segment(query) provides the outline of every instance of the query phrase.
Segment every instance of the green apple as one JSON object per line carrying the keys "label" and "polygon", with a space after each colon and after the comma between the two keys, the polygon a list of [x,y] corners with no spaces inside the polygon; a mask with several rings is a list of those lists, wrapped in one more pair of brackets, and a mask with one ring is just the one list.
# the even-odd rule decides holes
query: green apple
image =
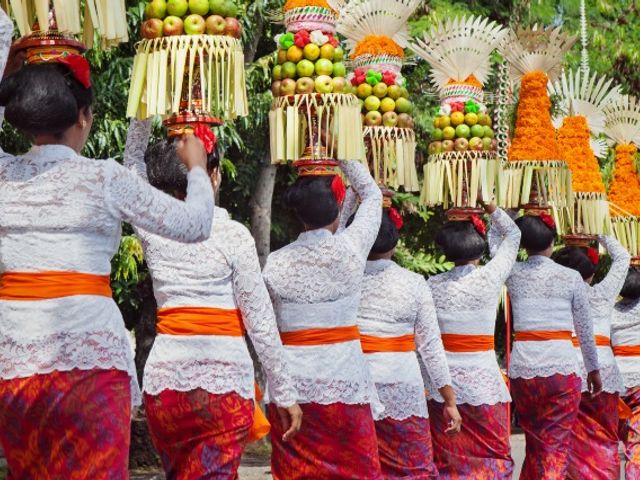
{"label": "green apple", "polygon": [[432,139],[438,141],[443,140],[443,130],[439,128],[435,128],[432,132]]}
{"label": "green apple", "polygon": [[314,73],[314,64],[310,60],[304,59],[297,63],[296,68],[296,72],[298,77],[311,77]]}
{"label": "green apple", "polygon": [[184,19],[184,30],[187,35],[201,35],[205,33],[206,29],[206,24],[204,19],[201,15],[195,14],[191,14]]}
{"label": "green apple", "polygon": [[[395,110],[396,106],[396,102],[392,99],[390,97],[386,97],[381,100],[380,104],[380,108],[382,112],[390,112]],[[375,86],[374,88],[374,94],[375,92]],[[400,112],[403,113],[407,113],[405,112]]]}
{"label": "green apple", "polygon": [[333,62],[325,58],[319,58],[315,63],[315,73],[318,75],[331,75],[333,72]]}
{"label": "green apple", "polygon": [[333,73],[332,73],[334,77],[345,77],[346,75],[346,68],[343,62],[338,62],[333,64]]}
{"label": "green apple", "polygon": [[407,88],[405,87],[401,87],[401,96],[404,98],[408,99],[409,97],[409,93]]}
{"label": "green apple", "polygon": [[371,95],[372,95],[372,88],[369,84],[365,83],[361,83],[357,88],[356,93],[359,98],[364,100],[365,99]]}
{"label": "green apple", "polygon": [[186,15],[188,11],[189,5],[187,0],[168,0],[167,7],[167,11],[170,16],[182,17]]}
{"label": "green apple", "polygon": [[297,70],[296,68],[296,64],[292,62],[285,62],[282,66],[281,73],[281,77],[284,79],[288,78],[293,79],[296,77]]}
{"label": "green apple", "polygon": [[334,54],[333,61],[336,62],[340,62],[343,60],[344,56],[344,50],[340,47],[338,47],[334,49]]}
{"label": "green apple", "polygon": [[456,137],[461,138],[468,138],[470,135],[470,127],[465,124],[460,124],[455,128]]}
{"label": "green apple", "polygon": [[317,93],[325,94],[332,93],[333,87],[332,78],[328,75],[319,75],[315,80],[315,89]]}
{"label": "green apple", "polygon": [[482,136],[492,139],[494,138],[494,131],[489,126],[485,126],[483,127],[484,131]]}
{"label": "green apple", "polygon": [[311,61],[314,61],[318,59],[320,55],[320,49],[316,44],[310,43],[304,47],[303,52],[304,58]]}
{"label": "green apple", "polygon": [[413,106],[411,102],[407,99],[404,97],[400,97],[402,98],[397,99],[395,103],[396,103],[396,109],[398,113],[411,113]]}
{"label": "green apple", "polygon": [[471,136],[474,137],[483,137],[484,135],[484,127],[480,125],[476,124],[474,124],[471,128]]}
{"label": "green apple", "polygon": [[369,111],[375,111],[379,110],[380,106],[381,103],[379,98],[373,95],[369,95],[365,100],[364,105],[366,110]]}
{"label": "green apple", "polygon": [[479,151],[483,150],[483,142],[481,138],[479,137],[475,137],[475,136],[471,138],[469,142],[469,146],[470,150]]}
{"label": "green apple", "polygon": [[492,139],[488,137],[484,137],[482,138],[483,146],[483,150],[486,151],[490,151],[492,148]]}
{"label": "green apple", "polygon": [[209,0],[189,0],[189,5],[188,3],[190,13],[199,15],[204,16],[208,13],[210,9],[209,4]]}
{"label": "green apple", "polygon": [[447,126],[442,129],[443,133],[443,138],[446,140],[451,140],[455,138],[456,132],[456,130],[452,127],[451,126]]}
{"label": "green apple", "polygon": [[365,125],[370,126],[379,126],[381,125],[383,120],[382,115],[380,112],[373,110],[366,113],[364,121]]}
{"label": "green apple", "polygon": [[309,77],[302,77],[297,80],[296,85],[296,94],[309,94],[313,93],[315,86],[313,79]]}
{"label": "green apple", "polygon": [[228,17],[236,17],[238,13],[238,8],[235,3],[231,0],[226,0],[224,5],[225,11],[225,16]]}
{"label": "green apple", "polygon": [[162,20],[166,17],[167,13],[167,5],[166,0],[154,0],[146,5],[144,12],[147,19],[151,19],[154,18]]}
{"label": "green apple", "polygon": [[320,56],[321,58],[330,60],[332,61],[335,55],[335,49],[331,44],[327,43],[320,48],[321,51]]}
{"label": "green apple", "polygon": [[400,86],[394,84],[389,86],[388,87],[387,91],[387,95],[393,99],[394,100],[396,100],[402,96],[402,90]]}
{"label": "green apple", "polygon": [[435,142],[431,142],[428,146],[428,153],[429,155],[433,155],[438,154],[442,152],[442,142],[438,141],[433,141]]}
{"label": "green apple", "polygon": [[382,121],[384,126],[387,127],[391,128],[396,127],[396,126],[398,122],[398,114],[392,111],[388,111],[382,115]]}
{"label": "green apple", "polygon": [[272,74],[273,80],[280,80],[283,78],[282,75],[282,66],[280,65],[275,65],[272,70]]}
{"label": "green apple", "polygon": [[303,56],[303,50],[297,46],[296,45],[292,45],[287,51],[287,60],[291,62],[297,63],[302,60]]}
{"label": "green apple", "polygon": [[209,0],[209,9],[211,13],[216,15],[225,16],[226,12],[225,7],[225,0]]}
{"label": "green apple", "polygon": [[379,98],[382,99],[387,96],[387,92],[388,88],[386,84],[382,82],[377,83],[373,88],[373,94]]}
{"label": "green apple", "polygon": [[284,64],[287,60],[287,51],[282,49],[279,49],[277,53],[277,63],[280,64]]}

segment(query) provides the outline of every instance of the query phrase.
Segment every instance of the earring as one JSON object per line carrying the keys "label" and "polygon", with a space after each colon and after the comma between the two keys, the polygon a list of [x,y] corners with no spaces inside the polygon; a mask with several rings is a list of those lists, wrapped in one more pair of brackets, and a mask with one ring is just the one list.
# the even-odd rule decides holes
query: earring
{"label": "earring", "polygon": [[81,123],[81,127],[82,129],[86,128],[87,122],[86,120],[82,120]]}

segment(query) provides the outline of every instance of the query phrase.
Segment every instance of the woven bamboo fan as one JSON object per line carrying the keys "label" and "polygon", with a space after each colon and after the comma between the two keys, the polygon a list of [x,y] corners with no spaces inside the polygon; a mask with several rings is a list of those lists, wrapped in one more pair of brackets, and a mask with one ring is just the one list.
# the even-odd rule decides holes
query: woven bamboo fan
{"label": "woven bamboo fan", "polygon": [[431,81],[440,92],[441,104],[435,119],[428,161],[424,168],[424,181],[421,196],[421,203],[432,206],[441,204],[447,207],[474,208],[478,206],[478,195],[487,200],[497,193],[498,165],[492,120],[484,101],[483,85],[488,79],[491,69],[490,56],[506,35],[506,29],[482,17],[471,16],[451,19],[434,26],[432,30],[410,44],[411,49],[431,65]]}
{"label": "woven bamboo fan", "polygon": [[366,127],[363,132],[369,168],[378,183],[396,189],[403,187],[405,191],[419,191],[419,185],[415,159],[416,142],[411,113],[413,106],[409,99],[401,69],[408,38],[407,23],[408,19],[420,2],[419,0],[352,0],[341,10],[337,30],[346,37],[355,72],[348,76],[352,89],[362,101],[362,113]]}
{"label": "woven bamboo fan", "polygon": [[517,111],[515,132],[508,156],[508,162],[501,173],[501,193],[498,203],[507,208],[542,206],[553,204],[556,208],[567,208],[572,202],[571,173],[559,149],[550,115],[551,104],[547,90],[548,79],[553,80],[560,74],[564,55],[575,42],[576,38],[563,33],[558,29],[539,29],[535,26],[530,29],[521,29],[510,31],[500,46],[500,51],[510,64],[512,79],[520,82],[520,93]]}

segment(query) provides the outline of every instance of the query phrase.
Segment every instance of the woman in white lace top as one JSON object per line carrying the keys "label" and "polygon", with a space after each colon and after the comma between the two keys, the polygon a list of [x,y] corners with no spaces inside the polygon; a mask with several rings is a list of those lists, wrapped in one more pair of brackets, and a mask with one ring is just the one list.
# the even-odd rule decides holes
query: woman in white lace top
{"label": "woman in white lace top", "polygon": [[[264,270],[264,277],[273,301],[279,328],[304,416],[304,422],[298,435],[287,444],[282,443],[277,435],[272,436],[273,451],[272,466],[275,477],[288,479],[311,478],[346,478],[377,479],[381,477],[371,405],[377,397],[360,344],[357,326],[357,313],[367,255],[376,238],[381,220],[381,193],[365,167],[357,161],[346,161],[339,164],[362,201],[352,225],[336,234],[344,188],[338,175],[299,177],[287,193],[287,202],[306,229],[294,242],[270,255]],[[269,412],[273,430],[278,433],[281,427],[271,404]]]}
{"label": "woman in white lace top", "polygon": [[432,298],[424,278],[399,266],[391,260],[398,240],[402,219],[397,211],[391,207],[383,208],[381,228],[367,260],[358,317],[362,345],[384,412],[375,416],[375,423],[380,461],[384,478],[438,478],[438,472],[433,460],[433,453],[424,387],[416,352],[420,354],[432,380],[446,400],[446,429],[448,433],[459,432],[461,419],[457,409],[448,366],[443,348]]}
{"label": "woman in white lace top", "polygon": [[[184,244],[158,236],[141,228],[134,228],[143,245],[146,261],[152,277],[159,315],[158,332],[144,370],[143,387],[146,412],[153,441],[160,454],[167,476],[205,477],[209,476],[231,478],[237,475],[241,455],[248,440],[254,407],[254,368],[242,330],[246,330],[266,372],[270,396],[290,426],[285,435],[287,439],[299,429],[300,414],[295,392],[277,329],[274,312],[261,273],[254,241],[246,227],[231,219],[224,209],[216,207],[211,237],[202,243]],[[144,180],[179,197],[185,196],[186,174],[180,167],[173,141],[162,141],[147,149],[151,122],[131,121],[125,154],[125,165]],[[209,156],[207,169],[215,188],[219,183],[219,157],[213,149]],[[217,331],[211,326],[219,320],[224,322],[228,315],[238,328],[238,335]]]}
{"label": "woman in white lace top", "polygon": [[571,439],[571,431],[576,422],[581,394],[580,372],[572,342],[572,329],[577,333],[587,372],[587,383],[590,394],[598,394],[602,388],[598,370],[599,366],[593,331],[593,323],[586,284],[578,272],[556,264],[551,258],[556,231],[554,219],[542,211],[537,215],[527,214],[516,221],[522,233],[521,246],[527,250],[528,259],[515,265],[507,281],[507,286],[512,302],[515,338],[509,373],[512,380],[512,392],[518,420],[525,433],[526,453],[521,479],[562,478],[566,477],[568,462],[567,456]]}
{"label": "woman in white lace top", "polygon": [[[181,143],[178,153],[189,169],[189,194],[183,203],[151,187],[113,160],[92,160],[79,155],[90,132],[92,93],[87,62],[80,56],[71,56],[50,64],[25,66],[5,78],[0,86],[0,103],[9,122],[32,139],[34,146],[27,154],[15,156],[0,151],[0,369],[0,439],[7,458],[10,478],[127,478],[131,402],[139,399],[131,346],[119,309],[111,297],[109,279],[111,258],[118,249],[122,220],[161,235],[192,243],[209,237],[213,207],[211,186],[203,167],[207,159],[202,145],[196,140]],[[13,26],[8,16],[0,10],[0,62],[4,71],[10,47]]]}
{"label": "woman in white lace top", "polygon": [[624,422],[622,430],[622,440],[624,441],[626,462],[625,466],[626,478],[633,479],[640,478],[640,258],[635,257],[633,266],[629,268],[625,282],[620,294],[622,298],[615,306],[612,319],[612,331],[611,336],[614,353],[622,374],[626,391],[622,398],[631,411],[629,417]]}
{"label": "woman in white lace top", "polygon": [[494,337],[497,309],[504,283],[516,259],[520,237],[520,232],[507,214],[492,203],[485,208],[491,216],[491,231],[498,244],[493,257],[486,265],[479,267],[480,260],[487,247],[484,222],[475,215],[469,220],[447,222],[435,239],[443,249],[448,260],[456,264],[451,271],[431,277],[428,282],[431,289],[458,405],[464,424],[462,432],[452,438],[448,438],[439,422],[444,408],[443,399],[436,390],[433,378],[428,374],[425,382],[430,395],[429,406],[436,464],[442,478],[482,478],[505,479],[512,477],[513,463],[510,455],[508,405],[510,398],[504,379],[497,362],[494,347]]}
{"label": "woman in white lace top", "polygon": [[[589,302],[594,322],[594,332],[603,387],[603,392],[593,399],[588,391],[586,374],[578,341],[574,337],[574,344],[580,369],[582,384],[582,394],[577,421],[572,431],[571,452],[569,463],[568,478],[577,480],[585,478],[604,479],[619,478],[620,462],[618,451],[618,407],[619,395],[624,392],[623,380],[615,360],[611,346],[611,320],[615,302],[624,283],[630,260],[630,254],[612,237],[600,237],[599,241],[607,249],[612,260],[612,264],[606,277],[596,285],[588,287]],[[566,247],[553,255],[554,260],[561,265],[578,271],[587,284],[591,284],[599,262],[598,250],[575,247]]]}

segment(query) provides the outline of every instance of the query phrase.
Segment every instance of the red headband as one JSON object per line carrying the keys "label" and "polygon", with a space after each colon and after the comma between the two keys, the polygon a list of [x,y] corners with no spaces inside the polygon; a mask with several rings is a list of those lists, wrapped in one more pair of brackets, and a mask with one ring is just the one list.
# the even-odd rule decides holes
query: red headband
{"label": "red headband", "polygon": [[600,258],[599,255],[598,251],[594,248],[588,248],[586,253],[590,260],[594,266],[598,266]]}
{"label": "red headband", "polygon": [[471,215],[470,220],[472,223],[474,227],[479,234],[484,237],[486,234],[486,226],[482,220],[478,215],[475,214]]}
{"label": "red headband", "polygon": [[346,195],[346,188],[344,183],[342,179],[339,175],[335,175],[332,181],[331,186],[333,193],[338,204],[342,205],[343,202]]}
{"label": "red headband", "polygon": [[75,79],[87,89],[91,87],[90,66],[88,61],[83,56],[76,54],[70,54],[72,55],[61,56],[56,58],[55,61],[66,66],[72,74]]}
{"label": "red headband", "polygon": [[396,229],[400,230],[403,226],[404,222],[402,217],[400,214],[394,207],[390,207],[388,210],[389,217],[393,224],[395,225]]}
{"label": "red headband", "polygon": [[203,144],[207,153],[207,154],[211,154],[214,150],[217,142],[216,134],[208,127],[202,123],[198,123],[193,130],[194,134]]}
{"label": "red headband", "polygon": [[551,229],[555,231],[556,230],[556,226],[555,221],[552,216],[546,213],[540,213],[539,216],[543,223]]}

